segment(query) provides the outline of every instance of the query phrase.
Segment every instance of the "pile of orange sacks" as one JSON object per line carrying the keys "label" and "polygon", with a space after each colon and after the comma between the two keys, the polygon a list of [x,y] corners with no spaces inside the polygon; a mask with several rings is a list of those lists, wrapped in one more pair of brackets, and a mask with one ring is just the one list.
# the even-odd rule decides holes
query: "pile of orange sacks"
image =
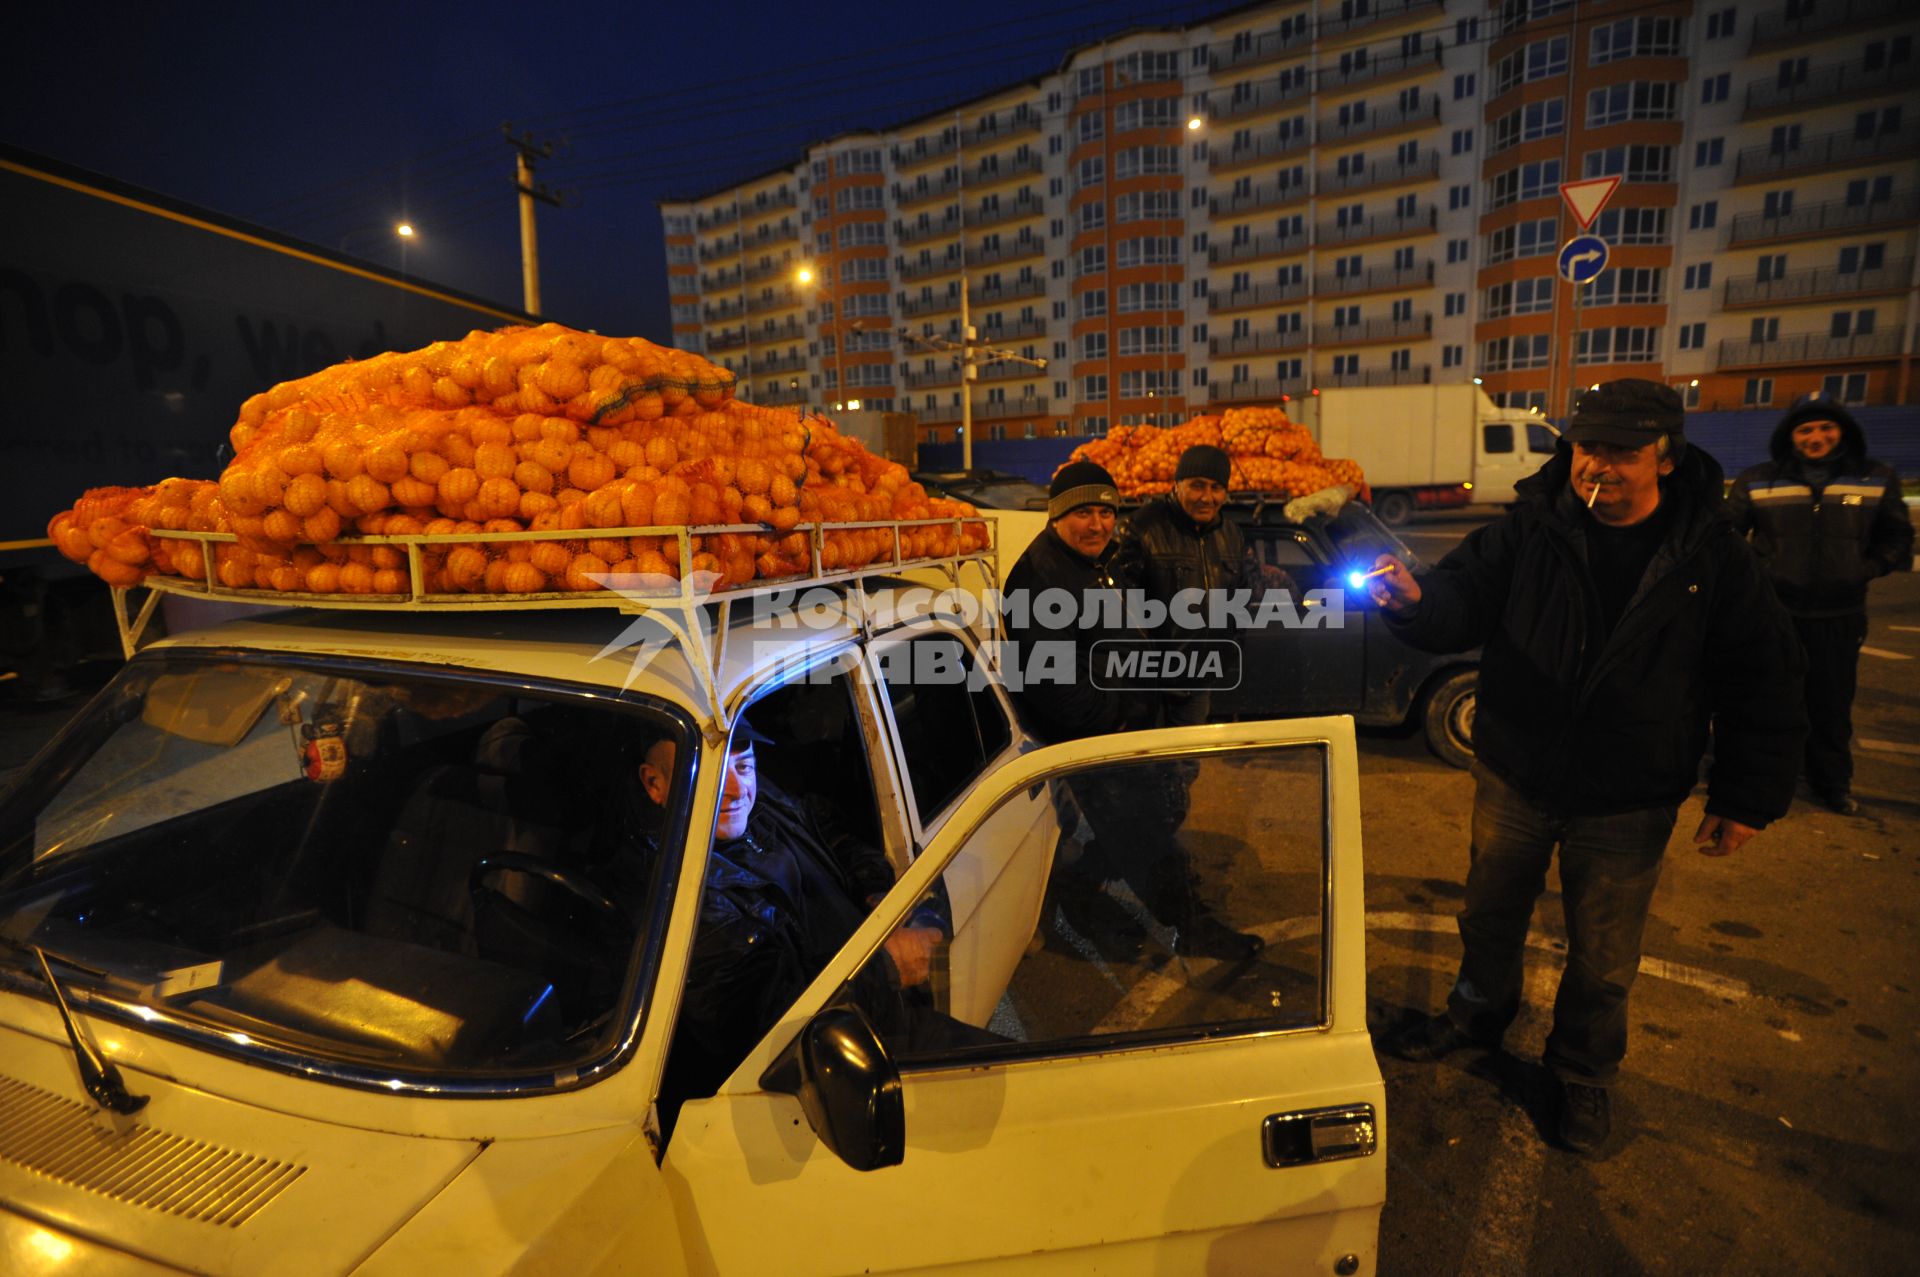
{"label": "pile of orange sacks", "polygon": [[1123,496],[1145,496],[1169,492],[1180,455],[1191,446],[1206,444],[1226,450],[1231,462],[1230,490],[1301,496],[1340,484],[1362,492],[1366,481],[1359,465],[1353,460],[1323,457],[1312,435],[1277,408],[1229,408],[1222,414],[1201,416],[1174,427],[1115,426],[1103,437],[1077,447],[1069,460],[1091,460],[1108,470]]}
{"label": "pile of orange sacks", "polygon": [[[232,532],[237,541],[212,543],[215,580],[230,588],[313,593],[400,594],[411,584],[402,546],[355,543],[360,536],[578,530],[578,538],[433,544],[422,548],[427,592],[522,594],[600,589],[596,576],[608,573],[670,584],[683,570],[675,536],[609,534],[608,529],[755,524],[760,530],[690,537],[691,570],[718,588],[810,571],[807,525],[972,516],[966,503],[929,497],[901,465],[876,457],[822,417],[737,402],[730,373],[690,353],[548,325],[516,327],[332,367],[249,398],[230,434],[237,455],[218,480],[169,479],[149,488],[94,488],[48,526],[57,548],[115,586],[135,586],[151,572],[205,580],[204,542],[151,536],[152,529]],[[890,528],[826,531],[820,554],[825,572],[862,567],[893,555]],[[986,526],[973,523],[900,530],[904,558],[984,549]]]}

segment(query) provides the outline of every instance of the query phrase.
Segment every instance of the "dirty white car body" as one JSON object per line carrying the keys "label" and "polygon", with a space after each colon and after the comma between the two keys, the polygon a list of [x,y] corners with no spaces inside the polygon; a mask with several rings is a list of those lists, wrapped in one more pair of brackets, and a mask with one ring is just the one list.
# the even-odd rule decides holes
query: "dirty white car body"
{"label": "dirty white car body", "polygon": [[[637,671],[627,650],[605,653],[630,618],[605,610],[436,614],[312,609],[231,621],[152,644],[22,776],[0,810],[0,1263],[10,1273],[845,1272],[855,1271],[1372,1272],[1385,1184],[1385,1096],[1365,1028],[1361,840],[1351,719],[1245,723],[1124,734],[1041,748],[1022,735],[998,683],[968,693],[976,760],[916,756],[969,727],[886,684],[887,664],[932,641],[976,659],[977,634],[929,609],[844,589],[804,627],[771,616],[723,618],[724,645],[668,644]],[[684,732],[673,811],[628,950],[596,975],[614,991],[580,995],[579,1029],[555,1018],[535,976],[373,924],[360,881],[342,867],[374,853],[322,835],[356,819],[332,798],[394,790],[408,732],[431,747],[471,704],[462,689],[533,718],[582,723],[637,712]],[[843,731],[798,760],[874,805],[865,825],[900,875],[895,887],[711,1095],[688,1098],[669,1127],[659,1101],[701,905],[730,723],[749,704],[759,727],[846,701]],[[1048,949],[1044,894],[1062,838],[1050,779],[1091,766],[1133,767],[1181,755],[1234,775],[1280,775],[1302,809],[1260,817],[1299,853],[1273,875],[1303,912],[1257,921],[1286,970],[1250,1013],[1210,1018],[1218,964],[1183,960],[1119,969]],[[1008,1034],[1005,1047],[902,1061],[835,1015],[844,989],[938,884],[952,909],[939,1011]],[[117,1071],[125,1114],[82,1085],[88,1054]],[[1049,1009],[1111,985],[1115,1007]],[[277,913],[257,903],[286,883]],[[1270,854],[1244,838],[1233,855]]]}

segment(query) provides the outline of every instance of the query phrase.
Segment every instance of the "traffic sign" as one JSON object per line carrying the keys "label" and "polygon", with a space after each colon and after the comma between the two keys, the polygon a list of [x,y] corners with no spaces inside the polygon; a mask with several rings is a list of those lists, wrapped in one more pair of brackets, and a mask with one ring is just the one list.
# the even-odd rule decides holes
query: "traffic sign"
{"label": "traffic sign", "polygon": [[1582,230],[1589,229],[1601,210],[1621,183],[1623,177],[1617,175],[1566,183],[1560,185],[1560,193]]}
{"label": "traffic sign", "polygon": [[1609,252],[1607,243],[1596,235],[1580,235],[1572,238],[1564,244],[1558,255],[1558,272],[1568,282],[1578,285],[1590,283],[1606,268]]}

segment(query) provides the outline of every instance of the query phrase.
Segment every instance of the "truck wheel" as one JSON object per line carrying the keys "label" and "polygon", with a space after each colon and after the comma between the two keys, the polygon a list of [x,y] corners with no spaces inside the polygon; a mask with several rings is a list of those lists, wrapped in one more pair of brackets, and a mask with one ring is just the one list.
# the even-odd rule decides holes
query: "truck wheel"
{"label": "truck wheel", "polygon": [[1414,502],[1407,493],[1396,491],[1390,491],[1376,496],[1373,507],[1374,513],[1383,523],[1391,527],[1396,527],[1406,524],[1414,510]]}
{"label": "truck wheel", "polygon": [[1471,766],[1475,757],[1472,737],[1477,695],[1477,670],[1467,669],[1446,675],[1432,687],[1425,698],[1423,712],[1425,734],[1431,751],[1447,765],[1463,769]]}

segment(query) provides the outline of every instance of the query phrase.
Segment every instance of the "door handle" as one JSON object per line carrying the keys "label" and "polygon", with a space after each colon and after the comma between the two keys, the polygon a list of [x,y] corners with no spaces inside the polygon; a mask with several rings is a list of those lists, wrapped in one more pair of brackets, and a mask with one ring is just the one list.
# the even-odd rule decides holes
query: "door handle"
{"label": "door handle", "polygon": [[1377,1147],[1377,1129],[1372,1104],[1357,1104],[1296,1111],[1268,1116],[1262,1126],[1262,1143],[1267,1166],[1277,1168],[1373,1155]]}

